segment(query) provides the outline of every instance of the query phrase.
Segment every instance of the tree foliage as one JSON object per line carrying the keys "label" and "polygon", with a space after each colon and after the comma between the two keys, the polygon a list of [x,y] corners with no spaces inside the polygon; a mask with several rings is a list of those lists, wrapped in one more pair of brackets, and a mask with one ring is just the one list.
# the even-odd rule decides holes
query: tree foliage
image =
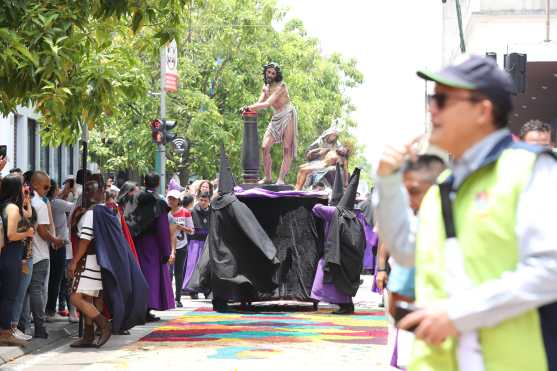
{"label": "tree foliage", "polygon": [[[277,7],[275,0],[149,0],[145,1],[107,0],[29,0],[25,1],[7,0],[0,10],[0,94],[0,111],[5,114],[15,110],[18,105],[35,106],[41,114],[40,121],[45,140],[51,143],[70,142],[78,137],[80,123],[85,122],[92,128],[90,148],[93,159],[101,164],[105,171],[132,169],[140,174],[153,168],[155,145],[151,143],[149,121],[159,116],[159,98],[149,93],[160,90],[160,46],[174,38],[178,42],[180,82],[179,92],[167,95],[167,118],[178,120],[177,133],[190,141],[189,150],[182,158],[168,150],[167,170],[207,177],[216,175],[219,143],[224,141],[235,173],[240,176],[241,135],[243,131],[239,108],[255,101],[259,96],[263,82],[261,66],[270,61],[278,62],[282,67],[292,100],[299,113],[298,157],[288,179],[293,180],[297,165],[303,161],[304,148],[335,120],[340,120],[345,129],[343,141],[353,141],[347,130],[355,125],[350,115],[353,108],[345,92],[362,82],[363,77],[356,67],[356,61],[337,54],[322,56],[317,39],[308,36],[301,21],[294,20],[284,24],[285,11]],[[267,112],[258,117],[261,138],[271,114]],[[273,151],[274,169],[278,169],[282,156],[279,145]]]}
{"label": "tree foliage", "polygon": [[15,111],[18,105],[33,106],[40,112],[42,127],[56,130],[57,136],[48,138],[58,141],[70,140],[77,135],[81,121],[92,127],[104,114],[111,114],[115,103],[124,99],[134,99],[143,94],[146,87],[133,71],[137,57],[113,48],[113,39],[138,32],[147,22],[158,23],[151,42],[161,44],[177,35],[175,25],[180,23],[184,14],[184,1],[173,0],[159,1],[93,0],[75,0],[71,1],[55,0],[44,1],[36,0],[5,0],[0,10],[0,110],[4,114]]}
{"label": "tree foliage", "polygon": [[[338,118],[347,130],[355,125],[349,116],[353,108],[346,94],[346,90],[361,83],[364,76],[356,69],[356,61],[337,54],[326,57],[321,54],[317,39],[308,36],[299,20],[290,21],[279,31],[276,23],[282,22],[285,13],[272,0],[212,0],[188,4],[186,22],[181,25],[178,39],[180,82],[179,92],[167,95],[168,117],[179,121],[176,132],[189,140],[190,148],[183,159],[171,154],[167,167],[170,171],[179,171],[207,178],[216,175],[219,142],[225,143],[235,174],[240,175],[240,159],[243,128],[239,108],[257,101],[263,82],[262,66],[270,61],[278,62],[282,67],[292,100],[299,114],[298,158],[295,165],[302,162],[305,147]],[[145,146],[145,138],[149,138],[148,120],[158,116],[156,99],[147,95],[132,104],[138,109],[133,113],[123,104],[96,129],[94,151],[106,157],[105,165],[112,169],[134,165],[144,171],[151,167],[155,145]],[[158,90],[158,51],[153,49],[150,57],[151,71],[145,70],[145,80],[154,91]],[[128,152],[103,148],[101,139],[115,136],[114,140],[129,143],[131,149],[141,146],[141,150]],[[271,116],[270,112],[259,115],[259,132],[261,137]],[[274,169],[278,170],[282,156],[279,145],[273,151]],[[145,45],[149,45],[151,36],[147,31],[141,35]],[[116,126],[124,126],[128,136],[121,137]],[[293,180],[296,170],[294,165],[288,179]],[[144,120],[139,128],[136,119],[142,115]],[[144,155],[141,159],[137,157],[140,153]],[[346,130],[344,137],[350,136]]]}

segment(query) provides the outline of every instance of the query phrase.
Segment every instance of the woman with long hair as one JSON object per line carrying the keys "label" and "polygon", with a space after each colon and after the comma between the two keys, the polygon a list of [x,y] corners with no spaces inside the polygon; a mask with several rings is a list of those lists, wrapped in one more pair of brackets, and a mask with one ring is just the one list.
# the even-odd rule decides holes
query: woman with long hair
{"label": "woman with long hair", "polygon": [[12,324],[13,310],[22,273],[22,258],[25,252],[26,240],[34,237],[34,228],[27,226],[19,227],[24,218],[24,205],[30,202],[28,198],[24,199],[21,177],[17,175],[9,175],[2,179],[0,190],[0,214],[2,219],[4,238],[4,246],[0,253],[0,345],[24,346],[26,342],[16,337]]}
{"label": "woman with long hair", "polygon": [[[69,300],[85,317],[85,323],[83,337],[70,345],[72,347],[80,348],[93,347],[99,347],[105,344],[111,336],[111,327],[105,316],[101,313],[103,309],[102,292],[103,288],[102,283],[101,269],[97,260],[94,238],[93,223],[93,207],[104,201],[104,182],[97,180],[91,180],[84,185],[83,196],[85,200],[84,207],[78,206],[72,216],[71,229],[77,236],[77,249],[68,268],[68,275],[73,278],[72,293]],[[95,343],[94,322],[100,330],[100,335]]]}

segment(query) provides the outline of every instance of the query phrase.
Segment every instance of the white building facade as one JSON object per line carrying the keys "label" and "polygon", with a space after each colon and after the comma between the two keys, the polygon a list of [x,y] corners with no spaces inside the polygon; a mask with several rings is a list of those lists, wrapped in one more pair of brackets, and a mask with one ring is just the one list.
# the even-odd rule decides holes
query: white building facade
{"label": "white building facade", "polygon": [[7,116],[0,117],[0,145],[6,145],[8,162],[2,172],[3,176],[8,174],[10,168],[19,168],[24,172],[28,170],[41,170],[45,171],[55,180],[59,182],[63,181],[68,175],[75,175],[80,163],[80,151],[77,143],[73,145],[63,145],[56,147],[45,146],[41,144],[40,129],[38,122],[38,113],[28,108],[19,108],[16,114],[11,113]]}
{"label": "white building facade", "polygon": [[[518,53],[527,55],[526,78],[526,91],[513,97],[514,110],[509,123],[512,131],[518,133],[522,124],[531,119],[539,119],[551,124],[555,132],[557,128],[557,63],[557,0],[460,0],[462,27],[467,54],[484,55],[489,52],[496,53],[499,65],[503,67],[505,54]],[[461,54],[459,25],[458,27],[456,0],[446,0],[445,4],[439,2],[443,8],[442,25],[441,65],[452,64]]]}

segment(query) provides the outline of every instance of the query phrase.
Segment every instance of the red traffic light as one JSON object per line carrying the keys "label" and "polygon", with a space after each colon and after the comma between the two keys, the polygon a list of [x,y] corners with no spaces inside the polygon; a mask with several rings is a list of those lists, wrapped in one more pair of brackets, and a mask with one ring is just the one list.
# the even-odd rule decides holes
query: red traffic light
{"label": "red traffic light", "polygon": [[150,122],[152,137],[152,141],[157,144],[163,144],[162,121],[158,119],[155,119]]}

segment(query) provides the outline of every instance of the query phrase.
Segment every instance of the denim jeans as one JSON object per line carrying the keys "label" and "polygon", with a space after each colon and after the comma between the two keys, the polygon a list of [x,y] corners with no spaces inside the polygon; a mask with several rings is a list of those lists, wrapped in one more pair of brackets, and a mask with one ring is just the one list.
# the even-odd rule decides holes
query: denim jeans
{"label": "denim jeans", "polygon": [[11,328],[11,323],[13,308],[17,294],[18,289],[21,278],[21,268],[22,270],[21,260],[23,248],[23,244],[18,241],[7,243],[2,250],[0,256],[0,329],[7,329]]}
{"label": "denim jeans", "polygon": [[46,280],[48,280],[50,263],[48,258],[34,264],[31,281],[29,288],[29,293],[30,307],[36,329],[44,326],[45,319],[46,293]]}
{"label": "denim jeans", "polygon": [[[31,280],[33,268],[33,262],[31,257],[27,262],[28,273],[21,273],[21,280],[19,285],[15,303],[13,308],[12,323],[13,325],[17,325],[22,317],[27,317],[23,311],[25,300],[27,293]],[[24,319],[24,329],[27,324]]]}
{"label": "denim jeans", "polygon": [[175,263],[169,266],[170,281],[172,282],[173,276],[175,279],[175,300],[180,302],[182,294],[182,288],[184,277],[184,271],[185,265],[187,258],[187,246],[176,250],[175,259]]}
{"label": "denim jeans", "polygon": [[58,301],[58,311],[62,311],[66,309],[70,310],[71,304],[70,305],[69,295],[71,287],[71,280],[68,275],[67,269],[72,259],[66,259],[64,265],[64,272],[61,283],[59,292]]}
{"label": "denim jeans", "polygon": [[59,294],[62,289],[61,284],[65,273],[66,253],[66,249],[65,246],[56,250],[50,247],[50,275],[48,283],[48,296],[46,306],[46,313],[49,315],[53,315],[56,311],[56,304]]}

